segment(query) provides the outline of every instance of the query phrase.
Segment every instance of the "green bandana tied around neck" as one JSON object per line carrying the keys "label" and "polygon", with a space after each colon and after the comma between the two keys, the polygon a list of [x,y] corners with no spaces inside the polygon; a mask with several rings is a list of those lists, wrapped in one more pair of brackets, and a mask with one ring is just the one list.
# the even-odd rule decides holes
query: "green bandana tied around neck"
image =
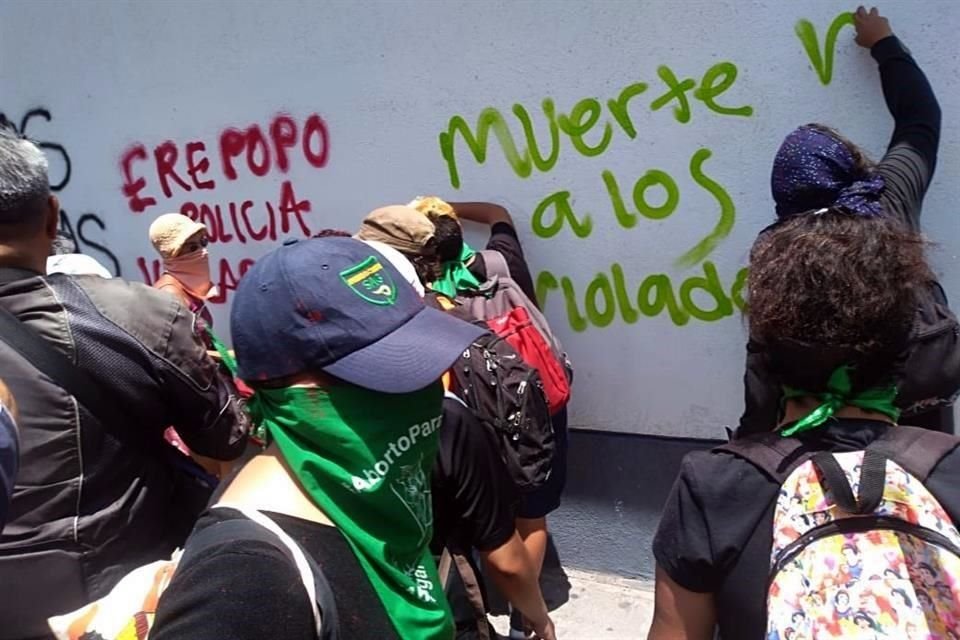
{"label": "green bandana tied around neck", "polygon": [[784,400],[801,397],[818,397],[822,402],[816,409],[781,433],[784,438],[819,427],[832,417],[842,406],[852,406],[889,416],[895,423],[901,414],[894,404],[898,389],[894,384],[884,387],[871,388],[853,395],[850,375],[851,365],[844,365],[834,370],[828,381],[826,392],[815,393],[784,386]]}
{"label": "green bandana tied around neck", "polygon": [[467,268],[466,263],[477,253],[464,242],[459,259],[445,262],[441,264],[441,274],[439,279],[430,285],[432,289],[450,298],[455,298],[458,292],[478,289],[481,283],[477,279]]}
{"label": "green bandana tied around neck", "polygon": [[257,390],[250,404],[254,418],[266,425],[286,461],[311,499],[342,532],[401,638],[420,640],[449,640],[455,634],[452,619],[429,545],[433,529],[430,477],[437,448],[444,390],[439,382],[423,390],[408,394],[383,394],[344,384],[322,388],[296,387]]}

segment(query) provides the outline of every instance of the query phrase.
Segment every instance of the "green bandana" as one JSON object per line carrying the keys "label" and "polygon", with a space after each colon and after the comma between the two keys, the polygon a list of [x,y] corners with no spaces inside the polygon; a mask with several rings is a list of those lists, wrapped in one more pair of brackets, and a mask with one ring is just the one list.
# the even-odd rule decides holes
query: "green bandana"
{"label": "green bandana", "polygon": [[402,639],[449,640],[454,634],[452,619],[432,555],[429,550],[433,522],[430,476],[438,445],[438,431],[441,419],[443,388],[440,383],[411,394],[383,394],[340,383],[326,388],[298,387],[258,390],[250,404],[253,415],[268,427],[285,460],[313,501],[344,535]]}
{"label": "green bandana", "polygon": [[223,364],[232,376],[236,377],[237,373],[237,363],[235,358],[226,346],[213,332],[209,325],[205,327],[207,335],[210,339],[211,343],[220,356]]}
{"label": "green bandana", "polygon": [[469,270],[465,264],[477,253],[464,242],[459,259],[445,262],[441,264],[441,277],[430,285],[433,290],[443,294],[450,298],[455,298],[458,292],[478,289],[481,283],[477,279]]}
{"label": "green bandana", "polygon": [[898,388],[893,384],[886,387],[868,389],[853,395],[850,377],[851,365],[845,365],[836,369],[829,378],[826,392],[815,393],[789,387],[783,386],[784,400],[801,397],[818,397],[822,402],[816,409],[787,429],[781,432],[782,437],[788,437],[820,426],[832,417],[842,406],[853,406],[885,415],[897,422],[900,412],[894,404]]}

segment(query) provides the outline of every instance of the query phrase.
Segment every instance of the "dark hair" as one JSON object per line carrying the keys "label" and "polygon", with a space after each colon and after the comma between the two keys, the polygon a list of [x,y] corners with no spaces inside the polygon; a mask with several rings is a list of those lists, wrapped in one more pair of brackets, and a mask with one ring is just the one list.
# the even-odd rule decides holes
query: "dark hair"
{"label": "dark hair", "polygon": [[856,613],[853,619],[855,623],[859,620],[863,620],[867,622],[872,628],[875,624],[872,618],[865,612],[861,610]]}
{"label": "dark hair", "polygon": [[435,230],[434,238],[437,242],[437,253],[441,263],[455,260],[459,260],[463,247],[462,228],[458,220],[449,215],[441,215],[428,212],[427,217],[434,224]]}
{"label": "dark hair", "polygon": [[440,261],[437,254],[437,245],[435,237],[430,237],[422,246],[419,253],[411,253],[391,244],[389,241],[384,243],[400,252],[413,265],[419,279],[425,286],[437,280],[440,276],[441,272]]}
{"label": "dark hair", "polygon": [[851,376],[855,389],[869,388],[894,378],[913,326],[918,292],[934,279],[925,259],[923,238],[886,218],[864,218],[834,208],[821,213],[806,213],[784,219],[761,233],[751,250],[747,316],[752,338],[765,345],[769,366],[782,383],[812,391],[820,391],[835,368],[847,364],[854,366]]}
{"label": "dark hair", "polygon": [[25,231],[33,231],[43,227],[46,220],[45,211],[51,191],[47,171],[48,163],[41,149],[34,143],[19,134],[5,117],[0,123],[0,235],[14,237]]}
{"label": "dark hair", "polygon": [[857,178],[861,178],[874,172],[875,168],[875,164],[860,147],[841,134],[835,128],[819,123],[808,123],[806,127],[828,135],[847,147],[853,158]]}
{"label": "dark hair", "polygon": [[903,598],[905,602],[908,607],[912,607],[912,601],[904,589],[894,589],[890,592],[893,594],[899,594]]}
{"label": "dark hair", "polygon": [[339,237],[352,237],[352,234],[346,231],[337,229],[327,228],[319,231],[314,234],[311,238]]}

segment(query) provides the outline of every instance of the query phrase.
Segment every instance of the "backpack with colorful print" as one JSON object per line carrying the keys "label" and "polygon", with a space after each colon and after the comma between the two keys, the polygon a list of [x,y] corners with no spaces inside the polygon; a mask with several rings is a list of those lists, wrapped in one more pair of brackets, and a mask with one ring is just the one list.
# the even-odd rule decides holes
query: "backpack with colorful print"
{"label": "backpack with colorful print", "polygon": [[948,514],[923,484],[936,464],[960,442],[949,435],[908,427],[894,427],[863,450],[839,453],[806,450],[801,440],[776,435],[735,441],[719,448],[745,458],[781,484],[774,512],[771,558],[767,600],[767,640],[847,638],[955,638],[960,634],[960,535]]}

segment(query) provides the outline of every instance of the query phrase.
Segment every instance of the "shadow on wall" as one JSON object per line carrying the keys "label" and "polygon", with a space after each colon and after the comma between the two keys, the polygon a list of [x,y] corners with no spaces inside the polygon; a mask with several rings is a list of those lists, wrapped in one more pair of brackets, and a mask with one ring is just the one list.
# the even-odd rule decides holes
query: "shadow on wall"
{"label": "shadow on wall", "polygon": [[571,431],[570,438],[567,485],[562,506],[549,520],[553,539],[564,567],[613,574],[635,579],[653,579],[654,563],[651,549],[661,510],[679,470],[683,456],[690,451],[711,448],[721,442],[587,431]]}

